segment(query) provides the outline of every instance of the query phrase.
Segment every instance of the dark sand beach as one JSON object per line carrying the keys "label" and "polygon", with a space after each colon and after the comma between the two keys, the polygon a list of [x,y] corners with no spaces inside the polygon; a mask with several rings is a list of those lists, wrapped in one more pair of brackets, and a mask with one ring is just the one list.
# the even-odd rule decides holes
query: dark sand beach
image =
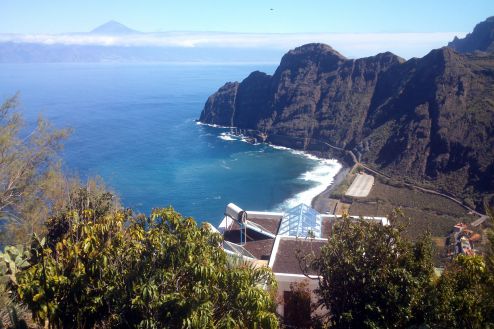
{"label": "dark sand beach", "polygon": [[331,211],[330,206],[330,196],[332,191],[340,184],[341,184],[351,169],[350,167],[343,166],[341,170],[335,176],[332,183],[321,193],[312,199],[311,206],[313,208],[322,214]]}

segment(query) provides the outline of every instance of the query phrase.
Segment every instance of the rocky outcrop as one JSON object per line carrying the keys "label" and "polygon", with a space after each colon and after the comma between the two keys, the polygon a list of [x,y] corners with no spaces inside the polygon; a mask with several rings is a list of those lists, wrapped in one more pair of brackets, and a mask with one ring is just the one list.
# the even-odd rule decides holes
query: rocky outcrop
{"label": "rocky outcrop", "polygon": [[201,115],[200,121],[248,129],[274,143],[305,150],[315,149],[322,142],[352,151],[365,163],[394,176],[442,189],[458,196],[471,197],[480,203],[482,194],[494,193],[494,54],[487,52],[461,54],[449,47],[433,50],[423,58],[406,61],[391,53],[353,60],[347,59],[327,45],[309,44],[292,50],[285,55],[272,77],[256,71],[240,83],[228,83],[209,98]]}
{"label": "rocky outcrop", "polygon": [[456,37],[453,41],[448,44],[448,47],[452,48],[461,53],[468,53],[476,51],[490,52],[494,51],[494,16],[488,18],[484,21],[476,25],[472,33],[469,33],[465,38],[461,39]]}
{"label": "rocky outcrop", "polygon": [[235,104],[237,92],[239,87],[239,82],[228,82],[213,95],[209,97],[201,114],[199,121],[211,124],[225,126],[233,126],[234,124],[233,116],[236,108]]}

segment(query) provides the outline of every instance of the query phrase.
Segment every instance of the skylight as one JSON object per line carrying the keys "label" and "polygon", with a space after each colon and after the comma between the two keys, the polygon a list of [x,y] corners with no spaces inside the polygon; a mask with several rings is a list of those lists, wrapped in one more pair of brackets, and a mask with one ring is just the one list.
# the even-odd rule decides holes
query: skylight
{"label": "skylight", "polygon": [[321,238],[321,223],[322,221],[320,215],[317,211],[305,204],[299,204],[299,205],[287,211],[284,215],[279,228],[278,235],[298,237],[312,237]]}
{"label": "skylight", "polygon": [[235,256],[243,257],[241,256],[246,257],[254,259],[256,258],[246,249],[244,247],[228,241],[223,241],[223,248],[227,253],[237,255]]}

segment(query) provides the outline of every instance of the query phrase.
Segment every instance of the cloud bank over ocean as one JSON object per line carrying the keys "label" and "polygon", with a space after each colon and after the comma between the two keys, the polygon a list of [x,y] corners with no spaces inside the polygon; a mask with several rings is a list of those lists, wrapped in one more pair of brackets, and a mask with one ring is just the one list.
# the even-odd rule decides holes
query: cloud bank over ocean
{"label": "cloud bank over ocean", "polygon": [[374,55],[381,52],[390,51],[405,58],[425,56],[430,50],[444,46],[456,36],[462,37],[467,33],[461,32],[417,33],[298,33],[276,34],[212,32],[162,32],[160,33],[131,33],[118,35],[87,33],[57,34],[0,34],[0,42],[7,43],[22,43],[48,45],[101,46],[146,47],[212,48],[279,49],[285,51],[307,43],[318,42],[328,44],[347,57],[355,58]]}

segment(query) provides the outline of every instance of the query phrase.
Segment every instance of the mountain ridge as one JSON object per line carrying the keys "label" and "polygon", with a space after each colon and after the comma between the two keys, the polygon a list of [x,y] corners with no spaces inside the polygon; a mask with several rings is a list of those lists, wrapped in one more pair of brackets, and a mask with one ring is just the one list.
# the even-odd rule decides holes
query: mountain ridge
{"label": "mountain ridge", "polygon": [[490,52],[494,51],[494,16],[491,16],[484,21],[480,23],[475,26],[473,31],[465,36],[465,38],[460,39],[456,37],[452,42],[448,43],[448,47],[452,48],[461,53],[467,53],[477,51]]}
{"label": "mountain ridge", "polygon": [[484,195],[494,194],[494,54],[487,52],[461,53],[448,46],[433,50],[425,56],[406,61],[390,52],[359,59],[347,59],[329,46],[318,44],[308,44],[285,53],[273,77],[256,71],[241,82],[228,83],[208,98],[199,120],[206,123],[225,125],[255,131],[256,137],[276,144],[309,151],[321,150],[320,141],[351,151],[363,162],[390,175],[442,190],[467,200],[469,204],[481,207]]}

